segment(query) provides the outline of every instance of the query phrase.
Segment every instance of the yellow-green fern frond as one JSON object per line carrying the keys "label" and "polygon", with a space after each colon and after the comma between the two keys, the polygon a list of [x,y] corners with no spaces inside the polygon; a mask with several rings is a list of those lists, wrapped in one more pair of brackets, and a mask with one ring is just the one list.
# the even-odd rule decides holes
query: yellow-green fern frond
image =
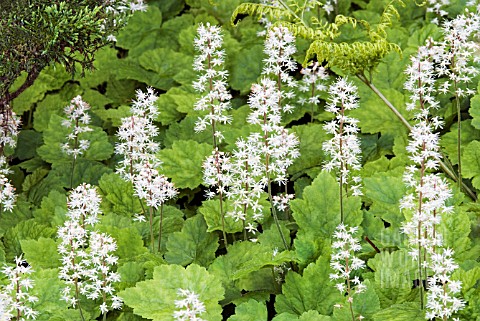
{"label": "yellow-green fern frond", "polygon": [[235,10],[232,15],[231,20],[232,25],[236,25],[238,15],[244,15],[255,16],[259,18],[263,16],[267,16],[273,21],[279,19],[290,19],[292,16],[292,12],[288,10],[278,7],[268,5],[252,3],[241,3]]}
{"label": "yellow-green fern frond", "polygon": [[284,21],[276,21],[271,27],[282,26],[286,28],[296,37],[300,36],[301,37],[310,40],[315,40],[322,39],[320,40],[328,39],[332,39],[336,38],[339,34],[337,29],[331,28],[331,24],[325,24],[324,28],[318,27],[314,29],[306,26]]}
{"label": "yellow-green fern frond", "polygon": [[319,62],[326,62],[326,67],[338,67],[351,74],[356,74],[361,73],[366,70],[371,70],[377,65],[386,54],[394,50],[399,52],[400,48],[396,44],[390,43],[385,39],[381,38],[376,41],[372,42],[335,43],[318,40],[313,42],[308,49],[304,63],[305,66],[314,55]]}

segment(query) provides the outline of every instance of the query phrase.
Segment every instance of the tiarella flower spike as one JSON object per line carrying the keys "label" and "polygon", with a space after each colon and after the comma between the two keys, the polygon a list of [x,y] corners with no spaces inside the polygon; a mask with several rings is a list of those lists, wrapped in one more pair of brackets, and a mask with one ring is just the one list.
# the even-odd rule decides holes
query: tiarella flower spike
{"label": "tiarella flower spike", "polygon": [[358,120],[346,115],[347,111],[358,108],[358,103],[357,88],[345,78],[339,78],[336,82],[329,87],[330,99],[326,106],[326,110],[334,114],[334,119],[323,126],[327,133],[333,135],[332,139],[328,140],[323,143],[323,150],[331,159],[324,164],[324,169],[328,171],[336,170],[342,190],[345,186],[349,186],[353,195],[362,195],[360,182],[361,178],[354,173],[361,169],[360,157],[361,151],[360,142],[357,136],[359,129],[357,125]]}
{"label": "tiarella flower spike", "polygon": [[15,267],[4,265],[2,273],[7,276],[9,283],[0,292],[0,320],[9,320],[13,317],[19,317],[15,320],[21,321],[30,320],[35,320],[40,313],[32,308],[33,304],[38,301],[37,297],[30,294],[29,291],[34,287],[34,281],[27,277],[34,271],[21,256],[19,257],[15,257]]}
{"label": "tiarella flower spike", "polygon": [[221,49],[223,38],[220,27],[208,24],[200,24],[197,31],[198,35],[195,39],[195,48],[199,53],[195,58],[193,67],[200,75],[193,85],[196,91],[202,94],[201,98],[196,101],[194,109],[200,111],[206,111],[209,113],[204,116],[199,117],[195,125],[195,131],[200,132],[211,126],[214,138],[214,147],[216,147],[216,141],[220,142],[223,138],[222,133],[217,129],[217,124],[225,124],[231,122],[231,117],[225,113],[231,108],[230,102],[231,96],[227,89],[227,81],[228,73],[224,68],[225,51]]}
{"label": "tiarella flower spike", "polygon": [[135,177],[143,167],[146,162],[153,162],[152,166],[158,166],[159,162],[156,158],[156,153],[160,148],[160,144],[154,139],[158,134],[158,128],[154,125],[154,121],[157,117],[159,113],[156,106],[157,96],[152,88],[148,88],[146,93],[140,90],[136,91],[136,99],[132,103],[131,109],[132,116],[124,118],[122,118],[122,123],[118,130],[117,135],[120,142],[115,145],[115,153],[124,157],[117,168],[117,172],[126,180],[134,181]]}
{"label": "tiarella flower spike", "polygon": [[89,126],[91,119],[88,110],[90,109],[90,105],[83,101],[82,96],[76,96],[72,100],[70,105],[64,108],[64,112],[67,117],[68,118],[63,120],[62,125],[70,129],[71,130],[67,137],[67,142],[62,145],[62,148],[66,154],[73,155],[74,159],[83,154],[90,146],[90,142],[84,139],[80,139],[80,134],[92,131],[92,130]]}

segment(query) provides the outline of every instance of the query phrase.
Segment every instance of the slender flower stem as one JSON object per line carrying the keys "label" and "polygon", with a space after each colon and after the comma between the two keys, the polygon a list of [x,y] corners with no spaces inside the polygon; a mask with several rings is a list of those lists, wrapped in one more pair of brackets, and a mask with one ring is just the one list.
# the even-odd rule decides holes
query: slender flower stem
{"label": "slender flower stem", "polygon": [[[396,115],[409,131],[411,131],[412,127],[391,102],[375,87],[373,83],[368,80],[365,76],[361,74],[357,74],[357,77],[373,91],[392,111]],[[445,173],[452,179],[460,184],[463,190],[469,195],[472,200],[477,201],[477,196],[465,183],[458,179],[457,175],[451,170],[443,160],[440,160],[439,163],[442,170]]]}
{"label": "slender flower stem", "polygon": [[163,203],[160,207],[160,214],[159,231],[158,249],[158,252],[161,252],[161,244],[163,228],[163,207],[164,209]]}
{"label": "slender flower stem", "polygon": [[277,215],[275,206],[273,203],[273,198],[271,188],[271,181],[269,177],[268,176],[268,181],[267,185],[268,191],[269,200],[271,204],[272,211],[272,215],[274,219],[274,221],[276,225],[280,235],[285,248],[285,250],[289,250],[289,247],[287,242],[280,225],[279,220]]}

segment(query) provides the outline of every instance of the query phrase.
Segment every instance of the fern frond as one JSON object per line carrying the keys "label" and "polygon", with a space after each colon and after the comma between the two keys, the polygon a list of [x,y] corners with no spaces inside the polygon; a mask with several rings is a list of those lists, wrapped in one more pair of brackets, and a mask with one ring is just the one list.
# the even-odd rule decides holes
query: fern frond
{"label": "fern frond", "polygon": [[300,37],[304,38],[308,40],[317,40],[332,39],[336,38],[339,34],[335,29],[331,28],[331,24],[326,24],[324,28],[318,28],[314,29],[306,26],[284,21],[277,21],[271,26],[274,27],[282,26],[286,28],[296,37]]}
{"label": "fern frond", "polygon": [[235,10],[232,15],[231,19],[231,23],[234,27],[237,22],[237,17],[240,15],[244,15],[255,16],[259,18],[263,16],[267,16],[273,21],[278,19],[278,20],[287,18],[288,19],[292,17],[291,11],[278,7],[268,5],[252,3],[241,3]]}
{"label": "fern frond", "polygon": [[307,51],[304,64],[305,66],[314,55],[319,62],[326,62],[326,67],[338,67],[351,74],[357,74],[374,68],[386,54],[392,51],[400,51],[399,46],[388,42],[385,38],[381,38],[373,42],[358,42],[348,43],[344,42],[340,43],[334,43],[317,40],[312,43]]}

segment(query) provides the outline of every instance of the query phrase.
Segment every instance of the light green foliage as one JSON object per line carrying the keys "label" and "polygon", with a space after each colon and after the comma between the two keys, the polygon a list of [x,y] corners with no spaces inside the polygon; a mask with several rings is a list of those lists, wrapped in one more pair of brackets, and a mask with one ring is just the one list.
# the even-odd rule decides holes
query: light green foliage
{"label": "light green foliage", "polygon": [[320,170],[322,165],[325,160],[322,144],[328,138],[321,124],[310,124],[307,126],[297,126],[293,127],[293,131],[299,139],[300,143],[299,149],[300,151],[300,157],[295,160],[288,170],[291,175],[298,175],[304,171],[311,177],[315,178]]}
{"label": "light green foliage", "polygon": [[129,288],[118,293],[126,304],[134,309],[134,313],[143,317],[157,321],[173,321],[173,313],[176,309],[174,302],[181,299],[177,294],[178,289],[183,289],[192,291],[199,296],[199,300],[205,304],[206,312],[200,316],[208,321],[219,321],[222,319],[221,314],[221,308],[218,303],[223,297],[224,292],[219,280],[214,277],[202,267],[195,264],[189,265],[186,269],[181,266],[172,264],[173,265],[162,265],[155,268],[153,275],[153,279],[136,283],[135,287]]}
{"label": "light green foliage", "polygon": [[20,241],[29,239],[36,240],[41,237],[48,238],[52,237],[55,233],[54,229],[38,223],[35,220],[31,219],[30,220],[20,221],[17,225],[13,227],[8,229],[5,233],[3,241],[5,248],[5,253],[7,261],[12,261],[15,256],[20,256],[23,252]]}
{"label": "light green foliage", "polygon": [[420,310],[418,304],[411,302],[406,303],[393,305],[388,308],[382,310],[374,315],[373,318],[374,321],[382,321],[386,320],[393,321],[420,321],[425,320],[424,312]]}
{"label": "light green foliage", "polygon": [[267,321],[267,310],[264,302],[258,302],[252,299],[248,301],[239,305],[235,309],[235,315],[234,315],[227,319],[230,321]]}
{"label": "light green foliage", "polygon": [[29,239],[24,239],[20,240],[22,250],[25,254],[24,258],[30,265],[35,267],[35,269],[43,269],[56,268],[61,265],[61,257],[57,251],[57,245],[53,239],[41,237],[37,240]]}
{"label": "light green foliage", "polygon": [[142,212],[141,205],[139,199],[133,196],[134,192],[132,184],[122,179],[118,174],[110,173],[102,176],[98,183],[102,193],[103,205],[104,208],[109,209],[106,211],[131,217],[133,214]]}
{"label": "light green foliage", "polygon": [[[303,195],[303,199],[298,199],[291,201],[291,205],[294,218],[299,227],[299,231],[321,237],[330,237],[338,224],[340,224],[339,188],[335,178],[326,171],[322,171],[315,179],[309,187],[305,188]],[[360,210],[360,199],[357,197],[349,197],[344,200],[345,224],[352,226],[358,226],[362,220],[362,216]]]}
{"label": "light green foliage", "polygon": [[376,254],[376,256],[368,261],[367,265],[374,271],[374,279],[372,283],[378,296],[382,308],[388,307],[394,304],[399,304],[411,300],[414,296],[414,291],[412,291],[413,280],[415,279],[415,271],[417,266],[405,250],[398,250],[391,253],[386,251]]}
{"label": "light green foliage", "polygon": [[317,310],[320,314],[328,315],[332,313],[334,304],[341,301],[342,296],[329,280],[329,275],[330,271],[329,262],[325,257],[321,257],[314,263],[312,263],[305,268],[302,275],[292,271],[288,272],[285,278],[285,282],[282,288],[282,294],[278,295],[275,304],[276,311],[279,313],[286,312],[299,315],[310,310]]}
{"label": "light green foliage", "polygon": [[462,156],[462,163],[464,164],[462,172],[462,176],[468,178],[472,178],[472,183],[475,188],[480,189],[480,141],[474,140],[464,147],[464,152]]}
{"label": "light green foliage", "polygon": [[[449,132],[442,136],[440,144],[442,148],[448,156],[448,158],[453,165],[458,164],[457,145],[458,140],[457,135],[457,131],[458,127],[456,123],[451,126],[451,127]],[[476,140],[480,140],[480,131],[476,130],[472,125],[472,120],[466,120],[461,122],[461,130],[462,130],[460,147],[462,156],[465,150],[465,149],[471,142]],[[464,161],[462,166],[469,166]],[[474,155],[470,156],[475,159]],[[475,154],[471,151],[470,153]]]}
{"label": "light green foliage", "polygon": [[165,255],[166,261],[171,264],[177,264],[185,266],[192,263],[207,267],[215,259],[215,252],[218,247],[218,236],[214,234],[207,232],[207,226],[202,216],[198,215],[186,220],[185,224],[180,232],[174,232],[168,239],[166,247],[167,251]]}
{"label": "light green foliage", "polygon": [[205,159],[211,152],[211,147],[207,144],[200,144],[192,140],[184,141],[179,140],[174,142],[171,149],[164,149],[159,152],[158,156],[163,163],[162,165],[161,172],[166,176],[171,178],[176,188],[188,188],[193,189],[199,186],[203,181],[203,175],[202,166]]}
{"label": "light green foliage", "polygon": [[[79,317],[79,312],[73,309],[69,309],[66,303],[61,298],[61,292],[65,285],[63,283],[58,277],[58,269],[47,269],[33,268],[37,271],[33,275],[32,279],[33,279],[35,285],[30,292],[40,300],[34,304],[33,308],[37,311],[41,312],[36,320],[46,321],[75,320]],[[88,318],[92,312],[84,310],[83,313]]]}

